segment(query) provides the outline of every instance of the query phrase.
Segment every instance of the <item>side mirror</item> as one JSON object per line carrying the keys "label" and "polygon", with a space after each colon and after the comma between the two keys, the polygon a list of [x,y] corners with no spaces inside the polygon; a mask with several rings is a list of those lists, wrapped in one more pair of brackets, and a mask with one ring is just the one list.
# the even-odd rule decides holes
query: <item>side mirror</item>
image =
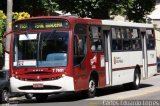
{"label": "side mirror", "polygon": [[8,33],[4,35],[3,42],[2,44],[5,52],[8,53],[10,52],[10,47],[11,37],[11,33]]}

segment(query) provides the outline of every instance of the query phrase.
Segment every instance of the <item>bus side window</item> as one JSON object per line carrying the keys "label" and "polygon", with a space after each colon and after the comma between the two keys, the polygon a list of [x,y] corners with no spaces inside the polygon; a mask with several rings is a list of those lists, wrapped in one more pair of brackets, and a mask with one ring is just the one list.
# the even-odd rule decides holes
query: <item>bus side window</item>
{"label": "bus side window", "polygon": [[138,44],[135,43],[138,43],[137,40],[134,39],[138,39],[135,37],[139,36],[136,34],[138,33],[134,31],[133,33],[133,28],[122,28],[124,29],[124,33],[125,37],[123,39],[123,50],[127,51],[136,50],[138,48]]}
{"label": "bus side window", "polygon": [[122,50],[122,41],[120,40],[112,40],[112,50],[119,51],[117,50]]}
{"label": "bus side window", "polygon": [[132,44],[131,40],[128,40],[124,39],[123,42],[123,50],[131,50],[132,48]]}
{"label": "bus side window", "polygon": [[93,26],[89,27],[90,34],[90,38],[91,46],[92,51],[99,51],[103,50],[102,44],[102,40],[101,27],[96,26]]}
{"label": "bus side window", "polygon": [[114,27],[111,29],[112,33],[112,50],[114,51],[118,51],[122,50],[122,41],[121,36],[122,38],[121,33],[121,32],[120,28],[116,28],[116,26],[114,29]]}
{"label": "bus side window", "polygon": [[137,29],[133,28],[132,31],[133,29],[132,33],[133,37],[132,35],[132,40],[133,46],[132,44],[133,48],[132,46],[133,50],[141,50],[142,48],[141,40],[140,35],[139,37],[140,31]]}
{"label": "bus side window", "polygon": [[147,31],[146,29],[147,39],[147,49],[154,49],[155,45],[155,40],[154,31],[150,29],[148,29]]}
{"label": "bus side window", "polygon": [[140,39],[134,39],[133,41],[132,39],[133,45],[133,50],[140,50],[141,48],[141,43]]}

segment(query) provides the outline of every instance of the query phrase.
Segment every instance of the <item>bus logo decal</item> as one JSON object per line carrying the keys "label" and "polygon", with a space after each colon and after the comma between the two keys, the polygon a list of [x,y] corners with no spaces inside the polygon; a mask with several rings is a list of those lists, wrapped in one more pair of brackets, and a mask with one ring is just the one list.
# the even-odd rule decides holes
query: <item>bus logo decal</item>
{"label": "bus logo decal", "polygon": [[123,59],[120,58],[122,57],[114,57],[114,64],[121,63],[123,63]]}
{"label": "bus logo decal", "polygon": [[91,60],[90,58],[90,62],[92,66],[92,68],[96,68],[96,65],[93,64],[97,62],[97,59],[96,54]]}

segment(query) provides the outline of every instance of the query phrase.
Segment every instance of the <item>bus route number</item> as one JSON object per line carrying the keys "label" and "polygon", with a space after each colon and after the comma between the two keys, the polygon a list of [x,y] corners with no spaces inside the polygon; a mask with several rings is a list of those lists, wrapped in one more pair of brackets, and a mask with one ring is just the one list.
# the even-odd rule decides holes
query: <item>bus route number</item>
{"label": "bus route number", "polygon": [[64,69],[52,69],[53,72],[58,72],[59,73],[64,72]]}

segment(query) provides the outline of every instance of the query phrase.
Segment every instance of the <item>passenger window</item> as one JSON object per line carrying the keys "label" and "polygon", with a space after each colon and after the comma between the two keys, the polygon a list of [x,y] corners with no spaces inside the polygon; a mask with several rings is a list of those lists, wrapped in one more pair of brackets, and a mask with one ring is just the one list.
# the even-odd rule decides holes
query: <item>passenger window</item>
{"label": "passenger window", "polygon": [[150,30],[146,30],[147,38],[147,49],[149,49],[150,50],[155,48],[155,40],[154,31],[149,29]]}
{"label": "passenger window", "polygon": [[112,50],[113,50],[117,51],[122,50],[122,40],[117,40],[113,39],[112,42]]}
{"label": "passenger window", "polygon": [[131,40],[125,39],[123,41],[123,50],[127,50],[127,51],[132,49],[132,44]]}
{"label": "passenger window", "polygon": [[123,50],[125,51],[140,50],[142,48],[141,39],[139,35],[139,30],[135,28],[125,27],[113,27],[111,28],[112,34],[112,50],[115,51],[119,51]]}
{"label": "passenger window", "polygon": [[132,39],[133,37],[133,30],[129,28],[127,28],[126,31],[127,35],[127,39]]}
{"label": "passenger window", "polygon": [[132,31],[132,35],[133,35],[132,39],[133,45],[132,44],[133,48],[132,46],[133,50],[141,50],[142,48],[141,37],[139,36],[140,32],[138,29],[134,29],[133,27]]}
{"label": "passenger window", "polygon": [[139,36],[138,29],[133,29],[132,32],[133,37],[131,37],[135,39],[136,38],[141,38]]}
{"label": "passenger window", "polygon": [[90,29],[90,35],[91,47],[92,51],[99,51],[103,50],[102,41],[101,27],[95,26],[91,26]]}
{"label": "passenger window", "polygon": [[124,37],[123,40],[123,50],[128,51],[132,49],[132,41],[131,40],[133,35],[132,34],[132,30],[129,28],[123,28]]}
{"label": "passenger window", "polygon": [[122,50],[122,38],[121,40],[122,36],[123,31],[119,28],[117,27],[113,28],[115,27],[111,28],[112,33],[111,31],[112,35],[112,49],[113,51],[117,51]]}
{"label": "passenger window", "polygon": [[141,41],[140,39],[135,39],[131,41],[133,42],[133,46],[133,48],[132,46],[133,50],[140,50],[142,48],[141,44],[142,46]]}

